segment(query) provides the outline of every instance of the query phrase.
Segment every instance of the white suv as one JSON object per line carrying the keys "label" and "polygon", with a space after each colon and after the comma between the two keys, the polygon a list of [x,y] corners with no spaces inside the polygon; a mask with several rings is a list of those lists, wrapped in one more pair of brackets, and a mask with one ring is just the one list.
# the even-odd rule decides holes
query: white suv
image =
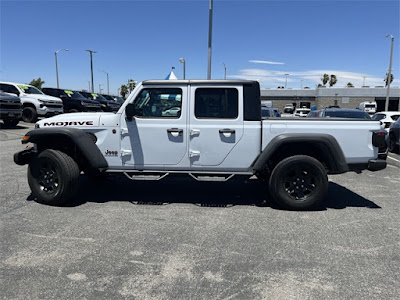
{"label": "white suv", "polygon": [[20,97],[23,110],[22,115],[22,121],[32,123],[36,122],[38,117],[48,117],[63,113],[63,103],[61,99],[43,94],[40,90],[33,86],[28,85],[24,84],[20,84],[7,82],[0,82],[0,90],[7,93],[16,95]]}

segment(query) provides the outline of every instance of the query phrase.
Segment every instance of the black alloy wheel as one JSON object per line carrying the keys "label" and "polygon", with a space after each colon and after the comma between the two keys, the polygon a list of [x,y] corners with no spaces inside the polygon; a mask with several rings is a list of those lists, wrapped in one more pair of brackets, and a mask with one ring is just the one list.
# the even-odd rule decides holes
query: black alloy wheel
{"label": "black alloy wheel", "polygon": [[37,120],[37,113],[35,109],[31,107],[24,107],[22,113],[22,120],[27,123],[35,123]]}
{"label": "black alloy wheel", "polygon": [[297,156],[288,157],[277,164],[272,173],[269,182],[269,186],[272,197],[279,205],[289,209],[302,210],[314,208],[320,204],[326,194],[328,186],[328,178],[324,167],[317,159],[304,155],[295,155]]}
{"label": "black alloy wheel", "polygon": [[38,202],[51,205],[61,205],[67,202],[74,196],[77,189],[80,170],[75,161],[68,155],[60,151],[51,149],[46,149],[30,162],[28,169],[28,182],[34,196],[36,196]]}

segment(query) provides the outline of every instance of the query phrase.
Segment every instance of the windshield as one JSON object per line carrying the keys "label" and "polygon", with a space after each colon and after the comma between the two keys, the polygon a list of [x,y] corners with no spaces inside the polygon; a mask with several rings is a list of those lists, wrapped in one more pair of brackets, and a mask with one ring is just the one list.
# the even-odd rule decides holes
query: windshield
{"label": "windshield", "polygon": [[102,95],[105,99],[114,101],[114,98],[113,97],[109,95],[103,95],[105,94]]}
{"label": "windshield", "polygon": [[326,111],[325,114],[325,116],[331,117],[346,118],[350,118],[367,119],[371,119],[371,118],[367,113],[360,111]]}
{"label": "windshield", "polygon": [[115,96],[114,99],[117,103],[121,104],[124,103],[125,100],[121,97],[117,96]]}
{"label": "windshield", "polygon": [[42,94],[40,95],[44,94],[38,89],[32,86],[22,85],[18,85],[18,87],[22,89],[25,92],[23,93],[32,94]]}
{"label": "windshield", "polygon": [[371,104],[368,104],[364,106],[367,108],[375,108],[375,105]]}
{"label": "windshield", "polygon": [[80,100],[87,100],[87,98],[86,98],[81,94],[75,91],[68,90],[64,90],[65,94],[70,98],[72,98]]}
{"label": "windshield", "polygon": [[384,114],[377,114],[373,116],[372,119],[380,121],[378,120],[380,120],[386,117],[385,116]]}

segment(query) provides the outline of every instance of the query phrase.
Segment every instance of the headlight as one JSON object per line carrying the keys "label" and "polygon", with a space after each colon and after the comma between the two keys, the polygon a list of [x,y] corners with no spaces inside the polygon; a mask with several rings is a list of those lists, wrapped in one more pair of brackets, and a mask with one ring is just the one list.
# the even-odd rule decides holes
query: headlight
{"label": "headlight", "polygon": [[81,105],[84,106],[88,105],[86,102],[82,101],[81,100]]}
{"label": "headlight", "polygon": [[43,104],[46,104],[47,102],[47,101],[39,99],[38,100],[39,102]]}

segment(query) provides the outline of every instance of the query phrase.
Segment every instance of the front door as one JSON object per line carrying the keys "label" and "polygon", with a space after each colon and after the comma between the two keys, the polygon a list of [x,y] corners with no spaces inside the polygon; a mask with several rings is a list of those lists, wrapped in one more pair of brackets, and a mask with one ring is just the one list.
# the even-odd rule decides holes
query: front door
{"label": "front door", "polygon": [[150,86],[142,89],[133,101],[135,109],[135,117],[128,121],[123,113],[121,120],[121,157],[123,166],[135,166],[135,168],[159,169],[166,168],[179,164],[187,155],[187,87]]}
{"label": "front door", "polygon": [[191,166],[197,166],[214,167],[220,165],[234,148],[243,136],[243,87],[241,86],[234,87],[230,86],[228,87],[220,86],[206,87],[191,85],[190,89],[191,105],[189,112],[190,117],[189,124],[189,160]]}

